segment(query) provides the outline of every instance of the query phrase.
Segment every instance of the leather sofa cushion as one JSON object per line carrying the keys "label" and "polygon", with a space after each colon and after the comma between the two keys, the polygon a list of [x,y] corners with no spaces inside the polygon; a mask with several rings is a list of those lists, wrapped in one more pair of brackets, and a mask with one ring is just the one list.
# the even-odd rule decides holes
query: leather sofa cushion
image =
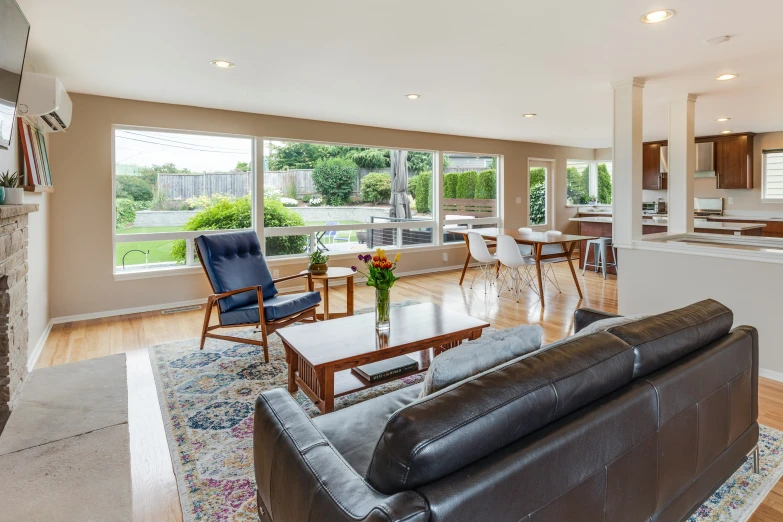
{"label": "leather sofa cushion", "polygon": [[[287,294],[277,295],[269,299],[264,298],[264,312],[266,321],[271,321],[288,317],[320,303],[321,297],[318,291],[293,294]],[[221,321],[223,325],[242,324],[257,324],[259,320],[258,306],[255,302],[248,305],[232,309],[221,313]]]}
{"label": "leather sofa cushion", "polygon": [[602,332],[566,341],[554,346],[533,352],[465,380],[419,400],[399,410],[391,416],[382,433],[367,472],[367,480],[379,491],[389,494],[417,487],[436,480],[486,456],[536,430],[631,382],[634,362],[632,351],[628,345],[609,333]]}
{"label": "leather sofa cushion", "polygon": [[[204,267],[214,292],[220,293],[252,286],[262,286],[262,294],[265,300],[274,297],[277,293],[271,274],[266,264],[256,232],[252,231],[240,231],[227,233],[204,235],[197,237],[195,241]],[[249,291],[218,300],[221,312],[257,303],[257,292]]]}
{"label": "leather sofa cushion", "polygon": [[539,349],[542,341],[543,330],[540,325],[524,325],[490,333],[475,340],[466,342],[461,345],[440,354],[433,359],[427,372],[422,387],[420,397],[424,397],[465,379],[523,355]]}
{"label": "leather sofa cushion", "polygon": [[635,359],[634,366],[634,378],[646,375],[686,355],[727,334],[733,325],[733,312],[715,300],[709,299],[676,310],[670,311],[609,329],[608,332],[618,337],[633,347]]}
{"label": "leather sofa cushion", "polygon": [[389,418],[394,412],[416,400],[422,385],[416,384],[357,404],[313,419],[315,425],[355,471],[364,477],[379,438]]}

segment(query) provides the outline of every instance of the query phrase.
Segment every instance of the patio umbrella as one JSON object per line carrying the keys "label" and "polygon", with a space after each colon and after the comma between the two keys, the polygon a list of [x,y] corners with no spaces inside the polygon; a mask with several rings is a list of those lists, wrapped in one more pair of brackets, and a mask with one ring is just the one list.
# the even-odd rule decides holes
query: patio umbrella
{"label": "patio umbrella", "polygon": [[411,218],[410,202],[408,196],[408,186],[407,151],[401,150],[394,150],[390,152],[391,172],[391,182],[390,217],[409,219]]}

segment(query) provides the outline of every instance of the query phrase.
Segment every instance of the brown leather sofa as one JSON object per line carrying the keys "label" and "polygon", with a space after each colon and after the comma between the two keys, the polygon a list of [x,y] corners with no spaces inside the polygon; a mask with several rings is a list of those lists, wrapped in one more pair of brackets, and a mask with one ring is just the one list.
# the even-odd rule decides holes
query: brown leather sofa
{"label": "brown leather sofa", "polygon": [[[733,312],[715,301],[711,300],[588,335],[570,337],[487,371],[419,400],[417,385],[311,420],[284,389],[264,392],[256,402],[254,448],[259,514],[262,521],[285,522],[401,521],[496,522],[591,522],[680,521],[690,516],[757,448],[758,343],[756,329],[744,325],[732,330]],[[584,308],[575,313],[575,330],[610,315]]]}

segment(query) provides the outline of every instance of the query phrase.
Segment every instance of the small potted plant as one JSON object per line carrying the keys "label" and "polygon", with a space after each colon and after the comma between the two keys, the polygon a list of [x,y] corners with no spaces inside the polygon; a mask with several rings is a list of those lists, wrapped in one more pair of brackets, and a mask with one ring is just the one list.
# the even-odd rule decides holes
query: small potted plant
{"label": "small potted plant", "polygon": [[308,270],[311,274],[315,275],[319,275],[326,274],[328,269],[327,262],[330,257],[325,255],[321,252],[317,250],[309,255],[310,262],[308,266]]}
{"label": "small potted plant", "polygon": [[0,185],[3,189],[2,204],[23,204],[23,189],[19,187],[19,177],[16,171],[11,175],[9,170],[0,175]]}

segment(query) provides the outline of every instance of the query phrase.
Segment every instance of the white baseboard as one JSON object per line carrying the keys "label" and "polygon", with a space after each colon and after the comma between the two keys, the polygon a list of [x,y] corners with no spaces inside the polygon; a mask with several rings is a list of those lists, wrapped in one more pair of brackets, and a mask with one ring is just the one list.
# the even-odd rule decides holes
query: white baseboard
{"label": "white baseboard", "polygon": [[32,372],[35,367],[45,345],[50,333],[54,323],[50,320],[41,335],[32,352],[28,357],[27,368],[28,366],[28,372]]}
{"label": "white baseboard", "polygon": [[123,309],[105,311],[67,316],[52,318],[51,324],[59,324],[94,319],[154,311],[172,308],[205,304],[207,299],[205,298],[186,301],[156,304],[139,307]]}
{"label": "white baseboard", "polygon": [[783,372],[778,372],[771,370],[760,368],[759,371],[759,376],[762,377],[780,382],[783,382]]}

